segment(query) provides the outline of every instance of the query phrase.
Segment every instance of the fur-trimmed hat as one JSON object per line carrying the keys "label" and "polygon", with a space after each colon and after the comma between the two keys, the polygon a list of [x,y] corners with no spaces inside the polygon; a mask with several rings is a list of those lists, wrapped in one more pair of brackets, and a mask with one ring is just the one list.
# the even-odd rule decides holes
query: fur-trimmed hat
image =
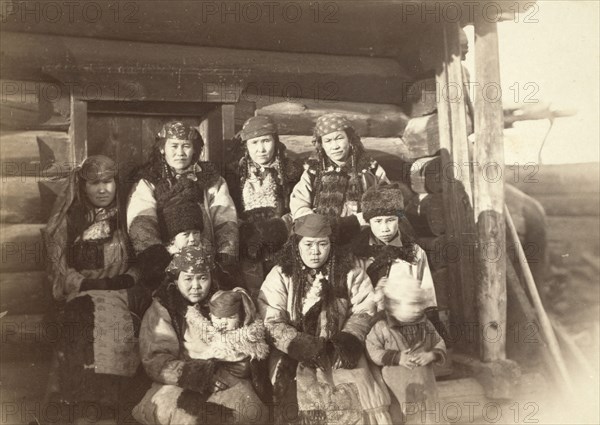
{"label": "fur-trimmed hat", "polygon": [[383,216],[400,216],[404,208],[404,201],[402,192],[399,184],[395,183],[390,184],[386,183],[381,183],[370,188],[363,194],[361,203],[364,220],[369,221],[372,217]]}
{"label": "fur-trimmed hat", "polygon": [[239,134],[241,140],[246,141],[253,138],[262,136],[267,135],[276,135],[278,131],[275,123],[267,116],[260,115],[249,118],[244,124]]}

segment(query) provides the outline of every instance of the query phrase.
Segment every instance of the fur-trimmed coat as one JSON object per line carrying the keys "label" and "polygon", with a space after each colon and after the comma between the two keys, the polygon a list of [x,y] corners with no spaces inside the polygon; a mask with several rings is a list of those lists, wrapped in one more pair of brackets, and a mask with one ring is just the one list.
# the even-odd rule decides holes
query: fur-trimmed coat
{"label": "fur-trimmed coat", "polygon": [[[320,166],[316,160],[310,160],[305,166],[305,170],[292,192],[290,200],[290,208],[293,219],[312,213],[321,208],[329,209],[334,206],[328,205],[323,206],[315,204],[316,195],[315,191],[316,179]],[[384,170],[376,161],[372,160],[360,170],[360,179],[363,194],[369,188],[381,182],[390,183]],[[357,200],[350,200],[346,199],[346,194],[342,188],[339,190],[332,189],[333,192],[337,192],[340,202],[343,202],[339,216],[344,217],[359,214],[359,208]],[[340,167],[331,166],[329,170],[320,170],[323,174],[342,172]],[[362,221],[361,224],[367,224]]]}
{"label": "fur-trimmed coat", "polygon": [[381,278],[388,277],[387,285],[388,289],[393,291],[393,287],[400,288],[403,282],[402,276],[409,276],[419,281],[421,288],[425,291],[426,301],[425,307],[437,307],[437,300],[432,275],[428,263],[427,255],[423,249],[414,243],[410,246],[403,246],[399,238],[394,239],[389,245],[378,244],[369,228],[364,228],[352,244],[352,252],[362,261],[362,266],[367,272],[375,287],[378,311],[384,311],[382,293],[379,283]]}
{"label": "fur-trimmed coat", "polygon": [[[246,379],[225,377],[230,388],[215,392],[211,382],[218,372],[218,363],[210,360],[202,360],[197,357],[207,357],[201,353],[212,348],[198,336],[198,317],[189,313],[190,305],[183,315],[185,321],[179,326],[173,323],[171,314],[159,300],[155,299],[144,317],[140,334],[140,352],[145,370],[154,383],[141,402],[134,408],[133,415],[136,420],[145,424],[167,424],[171,425],[209,423],[215,420],[208,417],[209,410],[221,407],[226,411],[232,410],[236,419],[242,423],[249,423],[251,418],[245,418],[243,414],[254,415],[255,409],[248,409],[247,406],[259,406],[260,412],[266,415],[267,411],[254,389],[250,378]],[[253,349],[256,355],[264,355],[258,346]],[[225,413],[217,412],[218,417],[222,420]],[[183,341],[178,337],[181,331]]]}
{"label": "fur-trimmed coat", "polygon": [[[328,372],[330,378],[325,378],[320,371],[295,361],[288,355],[291,342],[302,333],[297,324],[310,315],[305,312],[319,307],[320,296],[317,291],[308,290],[303,302],[302,317],[297,317],[294,306],[293,255],[289,242],[284,248],[277,264],[266,277],[258,298],[259,313],[264,320],[273,347],[269,359],[270,378],[274,388],[276,422],[282,419],[277,415],[278,403],[285,409],[288,402],[298,403],[303,424],[321,423],[315,416],[331,418],[335,417],[343,423],[357,419],[361,422],[368,416],[371,424],[381,422],[380,418],[385,417],[390,400],[380,376],[373,375],[363,356],[355,369],[334,369]],[[341,332],[350,333],[364,343],[375,308],[373,287],[366,273],[352,256],[341,252],[336,255],[339,260],[334,278],[325,275],[335,281],[335,299],[340,317],[335,318]],[[316,335],[328,339],[326,311],[317,310]],[[290,397],[290,384],[297,380],[297,392]],[[316,286],[322,276],[317,274],[311,286]],[[333,386],[323,383],[329,379]]]}
{"label": "fur-trimmed coat", "polygon": [[[237,256],[238,250],[238,231],[236,210],[226,182],[218,173],[215,165],[208,162],[198,162],[193,167],[193,174],[196,178],[196,182],[201,188],[202,198],[199,202],[203,215],[204,230],[202,235],[203,239],[210,241],[214,245],[216,253],[226,254],[233,257]],[[157,185],[166,183],[162,182],[153,183],[148,179],[142,177],[134,186],[131,193],[127,213],[127,227],[134,249],[137,254],[154,245],[167,243],[160,229],[157,212],[157,198],[155,192]],[[187,175],[180,178],[191,178]]]}

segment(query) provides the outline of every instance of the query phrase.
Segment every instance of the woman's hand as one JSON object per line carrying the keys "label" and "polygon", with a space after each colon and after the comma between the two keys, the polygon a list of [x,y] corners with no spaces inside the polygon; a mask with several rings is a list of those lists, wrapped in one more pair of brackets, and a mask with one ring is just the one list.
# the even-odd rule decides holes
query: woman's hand
{"label": "woman's hand", "polygon": [[245,359],[240,361],[234,362],[221,362],[220,365],[221,367],[232,375],[238,378],[243,379],[250,377],[250,362],[249,357]]}

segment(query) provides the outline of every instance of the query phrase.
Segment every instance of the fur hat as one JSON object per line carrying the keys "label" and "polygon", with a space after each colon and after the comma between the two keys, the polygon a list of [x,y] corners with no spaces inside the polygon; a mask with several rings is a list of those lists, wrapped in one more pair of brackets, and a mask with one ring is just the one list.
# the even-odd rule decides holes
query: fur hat
{"label": "fur hat", "polygon": [[166,242],[170,241],[179,233],[184,231],[197,230],[202,232],[204,228],[203,217],[203,213],[199,203],[200,195],[198,185],[192,180],[185,178],[180,178],[175,184],[170,187],[164,186],[157,187],[155,193],[157,201],[157,213],[161,234]]}
{"label": "fur hat", "polygon": [[272,135],[277,134],[277,125],[267,116],[260,116],[255,116],[248,119],[244,124],[242,129],[239,134],[242,141],[246,141],[252,138],[258,137],[271,134]]}
{"label": "fur hat", "polygon": [[171,203],[163,207],[160,214],[167,242],[170,241],[179,233],[186,231],[196,230],[202,232],[204,228],[201,207],[195,202],[186,200],[182,202]]}
{"label": "fur hat", "polygon": [[400,185],[396,183],[388,184],[385,182],[370,188],[363,194],[361,204],[364,219],[367,221],[374,217],[381,216],[400,216],[404,208],[404,201]]}
{"label": "fur hat", "polygon": [[222,318],[225,317],[229,317],[240,313],[242,304],[242,296],[239,292],[229,291],[219,291],[213,295],[209,302],[209,311],[213,316]]}

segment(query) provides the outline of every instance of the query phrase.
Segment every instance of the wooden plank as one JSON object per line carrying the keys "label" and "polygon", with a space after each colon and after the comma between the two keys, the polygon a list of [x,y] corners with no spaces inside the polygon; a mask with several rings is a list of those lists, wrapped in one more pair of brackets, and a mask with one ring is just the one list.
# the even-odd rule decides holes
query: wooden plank
{"label": "wooden plank", "polygon": [[[445,249],[456,248],[459,260],[448,263],[451,289],[450,305],[454,323],[477,323],[475,292],[474,253],[476,231],[472,209],[471,171],[469,165],[469,155],[467,146],[466,121],[464,102],[464,96],[451,102],[449,96],[441,96],[443,92],[438,95],[438,121],[443,174],[442,178],[446,233]],[[441,42],[443,47],[443,57],[438,60],[442,63],[436,69],[437,87],[441,90],[453,87],[462,87],[463,82],[459,36],[459,28],[457,24],[446,24],[442,26]],[[461,349],[472,352],[478,352],[478,343],[464,345]]]}
{"label": "wooden plank", "polygon": [[481,348],[481,359],[485,362],[505,360],[506,328],[506,255],[505,222],[503,214],[504,208],[504,182],[502,178],[502,167],[504,163],[503,125],[503,115],[500,90],[492,102],[484,88],[500,82],[497,24],[484,18],[479,12],[475,19],[475,56],[477,80],[480,84],[475,91],[475,109],[476,155],[474,165],[475,192],[473,205],[478,231],[478,244],[483,249],[478,250],[478,264],[476,277],[478,282],[478,315],[479,323],[497,329],[499,340],[491,342],[484,338]]}
{"label": "wooden plank", "polygon": [[9,315],[22,314],[37,314],[46,312],[52,304],[52,296],[45,272],[3,273],[0,278],[0,311],[7,311]]}
{"label": "wooden plank", "polygon": [[3,226],[0,230],[0,247],[1,251],[0,262],[0,272],[7,272],[34,271],[43,270],[45,263],[43,245],[41,239],[40,229],[45,226],[41,224],[12,224]]}
{"label": "wooden plank", "polygon": [[40,195],[38,189],[39,177],[27,177],[2,177],[0,184],[0,197],[2,200],[2,205],[0,208],[0,223],[22,224],[29,223],[41,223],[43,215],[41,209],[41,204]]}
{"label": "wooden plank", "polygon": [[352,122],[353,126],[360,135],[366,137],[398,137],[403,134],[408,118],[399,106],[391,105],[376,105],[363,103],[341,102],[319,102],[309,99],[294,99],[294,101],[276,103],[257,109],[256,114],[270,116],[278,125],[279,134],[284,135],[290,134],[297,135],[312,135],[316,121],[320,115],[333,112],[342,114]]}
{"label": "wooden plank", "polygon": [[[54,174],[55,170],[50,168],[49,161],[51,157],[50,152],[54,152],[61,144],[60,140],[66,140],[66,133],[62,132],[48,131],[2,131],[0,134],[0,158],[2,165],[2,175],[8,177],[36,177],[41,178],[48,177]],[[44,145],[45,152],[42,155],[40,151],[39,139],[48,141],[48,145]],[[55,157],[57,163],[63,160],[64,156],[59,153],[52,153]],[[41,160],[41,155],[48,161],[42,165]],[[67,164],[61,164],[62,168],[68,169]]]}

